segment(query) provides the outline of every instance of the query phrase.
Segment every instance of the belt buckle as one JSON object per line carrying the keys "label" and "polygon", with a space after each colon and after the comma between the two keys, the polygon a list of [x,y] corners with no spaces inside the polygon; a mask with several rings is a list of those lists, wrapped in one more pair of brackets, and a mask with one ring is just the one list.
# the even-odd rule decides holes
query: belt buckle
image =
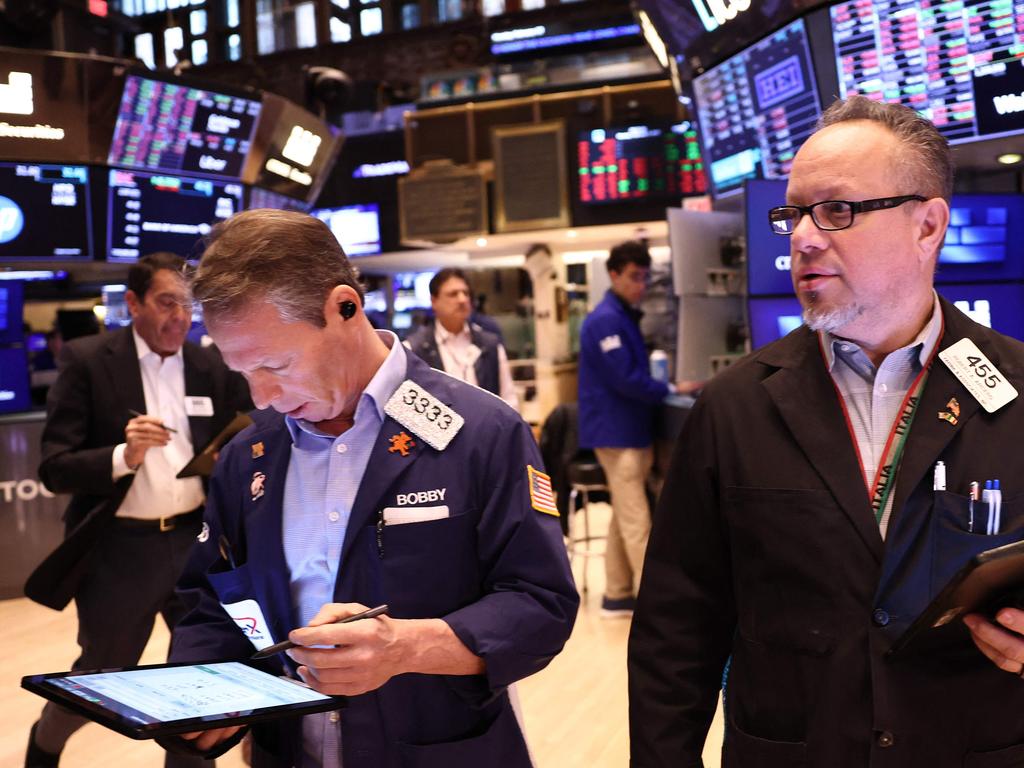
{"label": "belt buckle", "polygon": [[173,515],[169,517],[163,517],[159,518],[159,532],[168,532],[174,530],[176,525]]}

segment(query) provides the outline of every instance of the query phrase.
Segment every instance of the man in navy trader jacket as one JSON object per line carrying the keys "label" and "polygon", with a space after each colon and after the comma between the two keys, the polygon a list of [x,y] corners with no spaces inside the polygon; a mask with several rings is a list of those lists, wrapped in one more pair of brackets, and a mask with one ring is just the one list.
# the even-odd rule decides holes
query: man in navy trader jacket
{"label": "man in navy trader jacket", "polygon": [[[698,767],[727,657],[732,656],[725,693],[727,720],[722,764],[728,768],[800,766],[838,768],[1024,767],[1024,611],[1004,607],[992,621],[976,614],[956,618],[945,647],[887,659],[887,651],[958,569],[976,553],[1024,539],[1024,454],[1017,448],[1024,429],[1023,399],[995,400],[990,396],[1024,391],[1024,346],[973,322],[933,293],[932,278],[949,219],[952,173],[948,145],[936,129],[910,109],[853,97],[826,110],[821,129],[802,146],[792,167],[785,205],[770,214],[775,231],[791,236],[793,280],[808,324],[735,365],[709,383],[684,428],[654,521],[629,647],[631,752],[633,768]],[[976,526],[971,526],[970,482],[1002,477],[1005,499],[999,532],[986,536],[987,504],[975,504]],[[933,469],[939,459],[946,465],[946,490],[933,490]],[[989,360],[984,386],[969,360],[983,354]],[[956,352],[964,343],[977,345],[978,354]],[[909,432],[892,430],[912,415]],[[902,459],[892,452],[906,433]]]}
{"label": "man in navy trader jacket", "polygon": [[579,373],[579,447],[593,448],[604,471],[610,491],[612,508],[605,558],[606,588],[602,603],[604,616],[631,616],[636,585],[639,580],[651,522],[645,486],[653,464],[653,425],[655,406],[676,390],[674,385],[651,378],[646,350],[639,326],[640,312],[636,307],[646,291],[651,259],[645,244],[629,240],[612,248],[606,265],[612,285],[601,302],[585,319],[581,329]]}
{"label": "man in navy trader jacket", "polygon": [[[179,588],[193,609],[176,628],[172,658],[177,661],[249,657],[251,642],[225,611],[245,600],[256,601],[263,645],[289,638],[301,646],[271,660],[268,670],[299,676],[321,692],[350,696],[347,707],[334,713],[254,726],[254,765],[364,767],[530,765],[527,748],[507,691],[514,682],[545,667],[570,635],[578,602],[548,484],[529,428],[512,410],[491,395],[429,368],[387,333],[374,331],[362,312],[359,283],[329,230],[318,220],[296,213],[260,210],[240,214],[221,225],[203,257],[194,286],[210,331],[230,367],[246,375],[257,407],[270,408],[224,450],[212,480],[206,515],[209,536],[198,546]],[[189,734],[197,750],[213,755],[238,739],[237,728]],[[331,622],[384,602],[390,615],[344,625]],[[350,458],[366,469],[352,483],[342,482]],[[217,552],[221,534],[233,547],[234,569]],[[330,470],[318,473],[312,457],[319,452]],[[335,525],[345,526],[334,544]]]}

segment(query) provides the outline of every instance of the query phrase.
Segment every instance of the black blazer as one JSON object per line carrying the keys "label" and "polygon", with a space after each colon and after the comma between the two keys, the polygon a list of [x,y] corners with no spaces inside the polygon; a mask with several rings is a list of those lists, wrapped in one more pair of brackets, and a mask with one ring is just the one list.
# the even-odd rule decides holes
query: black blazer
{"label": "black blazer", "polygon": [[[989,415],[938,358],[934,363],[911,430],[896,486],[892,517],[884,542],[871,510],[865,482],[815,334],[803,327],[746,358],[710,382],[684,427],[654,520],[629,647],[631,752],[633,768],[698,766],[727,657],[732,656],[726,691],[727,717],[723,767],[931,768],[1024,766],[1024,680],[996,668],[973,647],[964,627],[957,651],[941,659],[886,660],[883,654],[958,568],[977,552],[1024,538],[1024,397]],[[945,324],[940,350],[968,336],[1018,390],[1024,394],[1024,345],[981,327],[943,300]],[[998,476],[1004,483],[1003,533],[987,536],[966,532],[968,483]],[[932,469],[939,458],[947,465],[947,492],[932,492]],[[938,416],[955,396],[961,410],[955,426]]]}
{"label": "black blazer", "polygon": [[[66,541],[30,576],[25,593],[33,599],[59,609],[67,603],[87,565],[87,555],[102,527],[112,519],[135,475],[129,475],[115,483],[111,477],[113,448],[124,440],[124,429],[131,416],[128,409],[146,412],[142,377],[131,327],[104,334],[85,337],[66,344],[60,356],[60,375],[47,396],[47,420],[43,432],[39,476],[51,492],[73,494],[65,513]],[[188,417],[193,447],[198,451],[241,410],[246,412],[253,407],[245,380],[227,368],[214,347],[203,348],[186,341],[183,350],[186,395],[211,397],[214,408],[213,417]]]}

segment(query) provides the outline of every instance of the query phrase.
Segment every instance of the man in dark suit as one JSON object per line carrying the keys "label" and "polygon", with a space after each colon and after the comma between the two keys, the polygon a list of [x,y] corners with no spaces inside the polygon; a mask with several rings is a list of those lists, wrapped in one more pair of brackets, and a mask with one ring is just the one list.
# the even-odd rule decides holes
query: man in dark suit
{"label": "man in dark suit", "polygon": [[[1024,403],[1004,386],[1024,390],[1024,346],[973,322],[933,292],[933,273],[949,219],[953,171],[947,142],[930,123],[904,107],[853,97],[826,110],[819,130],[800,148],[791,170],[786,204],[768,215],[775,233],[791,237],[792,275],[806,325],[739,362],[709,383],[684,428],[653,524],[629,647],[631,752],[633,768],[698,767],[726,662],[724,767],[789,766],[936,768],[967,766],[1024,766],[1024,611],[1004,607],[992,618],[968,615],[941,649],[888,659],[887,651],[956,571],[977,552],[1024,539],[1024,453],[1016,448],[1024,429]],[[1004,478],[1002,525],[992,536],[971,522],[970,481]],[[993,388],[975,386],[976,371],[954,374],[966,342],[989,360]],[[933,490],[938,461],[945,463],[945,483]]]}
{"label": "man in dark suit", "polygon": [[[192,303],[183,273],[184,261],[173,254],[159,253],[142,258],[130,271],[126,296],[133,322],[131,327],[70,342],[61,352],[59,377],[49,393],[39,477],[52,492],[73,494],[66,513],[68,570],[54,587],[54,593],[73,594],[77,604],[81,653],[73,669],[103,668],[136,664],[147,642],[158,613],[171,629],[184,612],[173,588],[202,525],[204,487],[200,478],[176,479],[177,472],[239,411],[252,408],[245,380],[228,370],[215,350],[184,342],[190,324]],[[50,702],[32,729],[26,766],[56,766],[64,743],[86,720]],[[60,597],[46,603],[58,608]]]}

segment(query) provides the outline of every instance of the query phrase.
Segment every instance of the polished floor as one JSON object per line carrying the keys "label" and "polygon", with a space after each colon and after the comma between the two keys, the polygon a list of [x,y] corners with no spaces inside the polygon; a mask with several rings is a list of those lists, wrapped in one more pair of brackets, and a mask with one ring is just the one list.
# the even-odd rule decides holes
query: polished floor
{"label": "polished floor", "polygon": [[[623,619],[601,619],[599,607],[604,568],[599,558],[593,558],[588,567],[589,592],[584,600],[573,635],[562,654],[545,670],[521,682],[519,688],[526,724],[527,735],[537,768],[620,768],[628,765],[628,741],[625,656],[629,622]],[[0,670],[0,766],[21,766],[26,736],[43,700],[18,688],[23,674],[65,670],[76,655],[74,607],[58,613],[22,599],[0,601],[0,624],[2,636]],[[62,768],[138,768],[163,765],[162,750],[150,742],[135,742],[97,725],[89,725],[70,739],[61,762]],[[713,725],[704,758],[706,768],[719,768],[722,727],[720,715]],[[168,635],[161,623],[154,633],[142,663],[163,661]],[[607,505],[594,505],[593,523],[596,531],[607,525]],[[217,762],[223,768],[240,768],[244,764],[237,749]],[[581,576],[582,560],[575,563],[578,582]]]}

